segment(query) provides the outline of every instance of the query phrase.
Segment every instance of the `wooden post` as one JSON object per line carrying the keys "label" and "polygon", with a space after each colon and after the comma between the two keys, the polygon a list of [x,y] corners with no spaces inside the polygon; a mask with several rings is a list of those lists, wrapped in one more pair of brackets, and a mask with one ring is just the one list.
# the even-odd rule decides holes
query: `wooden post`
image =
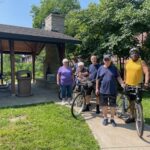
{"label": "wooden post", "polygon": [[[2,41],[0,39],[0,48],[1,60],[1,66],[0,64],[1,70],[1,75],[3,75],[3,56],[2,45]],[[3,76],[1,79],[1,83],[3,86]]]}
{"label": "wooden post", "polygon": [[65,44],[63,42],[62,44],[58,44],[58,48],[59,56],[59,61],[61,65],[62,63],[62,61],[65,56]]}
{"label": "wooden post", "polygon": [[32,56],[32,73],[33,83],[35,83],[35,53],[33,53]]}
{"label": "wooden post", "polygon": [[[1,75],[3,75],[3,52],[1,50]],[[1,80],[1,84],[3,85],[3,77]]]}
{"label": "wooden post", "polygon": [[11,93],[13,97],[15,94],[15,61],[14,48],[14,41],[13,40],[9,40],[9,44],[10,54],[10,58],[11,72]]}

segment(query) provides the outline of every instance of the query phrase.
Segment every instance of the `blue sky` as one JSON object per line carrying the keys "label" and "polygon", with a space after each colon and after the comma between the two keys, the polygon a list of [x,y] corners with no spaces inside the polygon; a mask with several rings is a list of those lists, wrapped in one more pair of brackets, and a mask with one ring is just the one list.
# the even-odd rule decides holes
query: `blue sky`
{"label": "blue sky", "polygon": [[[34,3],[34,5],[39,5],[40,1],[41,0],[0,0],[0,24],[5,24],[21,26],[28,27],[32,27],[32,18],[30,13],[31,9],[31,7]],[[100,1],[98,0],[79,0],[82,8],[86,8],[90,2],[98,3]]]}

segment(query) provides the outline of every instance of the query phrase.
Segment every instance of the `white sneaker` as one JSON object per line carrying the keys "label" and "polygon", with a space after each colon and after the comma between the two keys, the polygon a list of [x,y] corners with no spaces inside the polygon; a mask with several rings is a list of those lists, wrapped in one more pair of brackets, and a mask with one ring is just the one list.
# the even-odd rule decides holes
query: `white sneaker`
{"label": "white sneaker", "polygon": [[69,100],[65,101],[65,105],[69,105],[69,101],[67,101]]}
{"label": "white sneaker", "polygon": [[68,102],[70,106],[72,103],[72,98],[68,98]]}
{"label": "white sneaker", "polygon": [[65,101],[66,100],[62,99],[62,103],[60,104],[65,105]]}

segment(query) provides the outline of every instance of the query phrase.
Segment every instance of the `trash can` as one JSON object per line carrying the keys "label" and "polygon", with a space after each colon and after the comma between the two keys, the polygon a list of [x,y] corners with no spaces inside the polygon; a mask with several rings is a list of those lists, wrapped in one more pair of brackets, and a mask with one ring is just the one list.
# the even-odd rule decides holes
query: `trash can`
{"label": "trash can", "polygon": [[31,90],[31,83],[32,75],[30,71],[26,70],[21,70],[17,72],[16,76],[18,83],[18,92],[17,96],[23,96],[21,97],[27,96],[31,96],[32,95]]}

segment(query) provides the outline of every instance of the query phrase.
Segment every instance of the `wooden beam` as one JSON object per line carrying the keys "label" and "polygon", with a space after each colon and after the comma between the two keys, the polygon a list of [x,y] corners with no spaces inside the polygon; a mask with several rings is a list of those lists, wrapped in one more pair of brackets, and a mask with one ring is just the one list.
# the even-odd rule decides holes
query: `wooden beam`
{"label": "wooden beam", "polygon": [[14,41],[13,40],[9,40],[9,44],[10,54],[10,59],[11,73],[11,93],[13,97],[16,93],[15,92],[15,60],[14,47]]}
{"label": "wooden beam", "polygon": [[[32,52],[14,52],[14,54],[27,55],[32,55]],[[3,51],[3,54],[10,54],[10,51]]]}
{"label": "wooden beam", "polygon": [[29,35],[19,34],[6,33],[0,32],[0,38],[3,39],[10,39],[18,41],[22,41],[37,42],[46,43],[50,44],[49,43],[53,44],[64,43],[81,44],[82,42],[78,40],[71,38],[63,38],[64,35],[60,37],[49,37],[43,36],[43,37],[38,35],[38,36]]}

